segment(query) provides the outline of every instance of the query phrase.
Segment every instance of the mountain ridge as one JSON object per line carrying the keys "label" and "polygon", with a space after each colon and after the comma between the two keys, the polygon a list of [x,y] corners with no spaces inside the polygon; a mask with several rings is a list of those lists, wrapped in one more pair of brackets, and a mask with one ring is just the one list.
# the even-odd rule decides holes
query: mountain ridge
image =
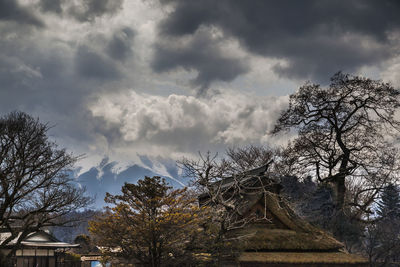
{"label": "mountain ridge", "polygon": [[104,157],[98,165],[90,168],[86,171],[76,176],[76,180],[79,184],[81,186],[85,187],[88,195],[94,198],[94,209],[100,209],[107,205],[104,200],[106,192],[113,194],[119,194],[122,186],[126,183],[135,183],[146,176],[159,176],[165,179],[169,185],[175,188],[180,188],[186,185],[179,174],[179,170],[174,161],[168,159],[158,158],[152,159],[146,156],[140,155],[139,157],[141,162],[132,163],[123,168],[118,167],[118,161],[110,161],[109,157]]}

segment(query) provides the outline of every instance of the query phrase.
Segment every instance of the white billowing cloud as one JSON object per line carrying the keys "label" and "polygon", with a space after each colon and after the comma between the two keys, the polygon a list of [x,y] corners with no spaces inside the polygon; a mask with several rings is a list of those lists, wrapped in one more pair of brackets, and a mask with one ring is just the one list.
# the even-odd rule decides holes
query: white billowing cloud
{"label": "white billowing cloud", "polygon": [[174,153],[194,153],[207,149],[204,145],[209,144],[216,149],[229,146],[252,144],[264,144],[277,142],[277,138],[269,135],[278,117],[288,102],[288,96],[260,96],[230,91],[219,94],[206,98],[198,98],[191,96],[172,94],[168,96],[158,96],[139,93],[132,90],[127,94],[104,95],[91,104],[89,108],[94,116],[103,118],[112,127],[118,127],[124,142],[132,144],[135,148],[148,146],[147,152],[154,149],[154,147],[160,147],[159,151],[168,148]]}
{"label": "white billowing cloud", "polygon": [[388,66],[387,68],[382,74],[383,81],[388,82],[389,82],[394,86],[397,88],[400,88],[400,56],[398,57],[397,57],[388,62]]}

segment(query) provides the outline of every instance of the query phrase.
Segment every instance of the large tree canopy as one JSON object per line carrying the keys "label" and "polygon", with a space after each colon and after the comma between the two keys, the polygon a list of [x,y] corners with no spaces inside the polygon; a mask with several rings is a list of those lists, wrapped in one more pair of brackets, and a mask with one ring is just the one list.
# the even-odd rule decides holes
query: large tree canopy
{"label": "large tree canopy", "polygon": [[[298,130],[298,136],[288,147],[286,151],[288,162],[296,163],[292,166],[296,174],[305,175],[313,175],[319,181],[333,184],[336,195],[336,208],[341,211],[346,204],[357,209],[359,215],[367,209],[390,179],[394,178],[399,166],[397,150],[394,146],[394,141],[400,128],[400,124],[395,115],[396,110],[400,104],[399,97],[400,91],[394,88],[389,84],[366,78],[343,74],[339,72],[331,78],[332,83],[327,88],[316,84],[307,83],[291,96],[288,109],[282,113],[273,133],[289,130]],[[351,190],[351,195],[345,192]]]}
{"label": "large tree canopy", "polygon": [[199,229],[202,218],[200,211],[197,205],[197,199],[185,189],[172,190],[160,177],[146,177],[135,184],[124,183],[121,195],[112,195],[107,193],[106,202],[114,205],[105,214],[90,222],[89,230],[95,237],[97,243],[105,248],[104,252],[107,256],[124,258],[130,262],[134,260],[146,266],[187,266],[192,264],[195,259],[193,253],[196,247],[198,248],[206,237],[199,238],[203,233]]}
{"label": "large tree canopy", "polygon": [[47,133],[49,127],[23,112],[13,112],[0,118],[0,228],[10,233],[7,237],[5,234],[0,242],[0,249],[4,247],[17,237],[17,245],[29,234],[46,226],[62,225],[67,222],[61,219],[63,215],[86,206],[91,200],[84,196],[84,189],[79,189],[70,176],[70,168],[77,159],[63,149],[59,149],[55,143],[48,140]]}

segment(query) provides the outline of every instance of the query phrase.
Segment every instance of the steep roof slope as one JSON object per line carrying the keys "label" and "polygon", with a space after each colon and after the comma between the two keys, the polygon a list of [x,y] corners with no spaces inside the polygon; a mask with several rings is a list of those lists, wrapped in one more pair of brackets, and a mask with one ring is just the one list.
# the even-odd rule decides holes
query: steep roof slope
{"label": "steep roof slope", "polygon": [[252,201],[248,203],[248,210],[244,216],[249,216],[256,212],[262,215],[261,219],[253,221],[244,227],[230,231],[229,236],[242,239],[243,248],[246,250],[265,251],[339,251],[344,245],[325,232],[313,226],[295,214],[288,204],[276,193],[267,192],[258,196],[257,201]]}

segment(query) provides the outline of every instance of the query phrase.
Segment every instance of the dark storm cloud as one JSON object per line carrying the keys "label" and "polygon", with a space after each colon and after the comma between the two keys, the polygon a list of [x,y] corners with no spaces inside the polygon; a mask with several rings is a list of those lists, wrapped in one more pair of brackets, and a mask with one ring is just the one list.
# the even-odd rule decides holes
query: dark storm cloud
{"label": "dark storm cloud", "polygon": [[[18,60],[11,56],[8,61],[0,60],[1,64],[0,69],[0,79],[1,83],[0,96],[1,103],[0,108],[0,113],[4,114],[17,109],[23,111],[27,112],[34,116],[39,116],[43,122],[49,122],[53,127],[51,131],[55,136],[64,136],[66,139],[79,140],[90,142],[91,138],[91,134],[89,131],[97,121],[91,120],[90,113],[84,110],[85,95],[88,91],[78,78],[69,72],[69,63],[66,58],[57,54],[42,54],[34,47],[30,47],[30,53],[24,53],[20,55],[25,61]],[[9,54],[14,51],[8,50]]]}
{"label": "dark storm cloud", "polygon": [[43,26],[43,24],[31,11],[26,8],[20,6],[16,0],[0,0],[0,21],[13,21],[19,23],[29,24],[37,26]]}
{"label": "dark storm cloud", "polygon": [[[174,9],[165,20],[160,23],[159,28],[164,35],[177,37],[194,35],[202,26],[207,27],[213,26],[220,28],[224,33],[237,39],[243,47],[252,53],[271,58],[283,59],[287,61],[287,65],[278,65],[273,69],[279,74],[291,77],[312,78],[320,80],[325,80],[336,71],[341,70],[352,72],[363,66],[371,64],[375,65],[396,53],[390,38],[392,33],[399,30],[400,22],[400,1],[369,1],[361,0],[339,1],[318,0],[298,1],[285,0],[281,1],[261,1],[223,0],[219,1],[207,0],[202,1],[174,0],[160,0],[164,4],[173,4]],[[178,60],[174,65],[181,64]],[[164,57],[159,52],[157,56]],[[186,64],[184,59],[182,65]]]}
{"label": "dark storm cloud", "polygon": [[63,10],[62,9],[62,4],[63,0],[41,0],[39,3],[40,9],[45,12],[53,12],[59,14],[61,14]]}
{"label": "dark storm cloud", "polygon": [[77,47],[73,41],[64,41],[49,35],[40,30],[31,31],[26,25],[14,24],[0,21],[0,113],[3,114],[15,110],[25,111],[34,116],[39,116],[41,120],[55,126],[51,129],[52,136],[62,136],[62,146],[66,146],[70,149],[78,148],[82,150],[88,150],[82,144],[89,146],[94,143],[98,136],[111,142],[121,139],[117,130],[101,119],[93,118],[91,112],[87,110],[87,103],[94,94],[100,94],[109,88],[110,84],[115,83],[124,78],[121,70],[122,66],[106,55],[103,51],[107,49],[107,40],[113,40],[112,34],[103,36],[104,43],[100,43],[85,36],[80,41],[81,45]]}
{"label": "dark storm cloud", "polygon": [[205,90],[213,81],[231,81],[241,74],[246,73],[249,69],[245,60],[241,58],[230,56],[225,54],[221,44],[221,40],[217,40],[211,37],[209,32],[200,31],[188,42],[179,44],[179,41],[173,39],[166,42],[160,42],[154,46],[155,54],[152,64],[152,68],[157,72],[164,72],[179,68],[183,68],[187,70],[193,70],[197,71],[197,75],[192,84],[201,88],[201,92]]}
{"label": "dark storm cloud", "polygon": [[65,14],[81,22],[93,21],[96,17],[100,17],[104,15],[111,15],[117,13],[122,7],[123,0],[81,0],[77,1],[55,0],[40,0],[39,5],[41,11],[46,12],[52,12],[61,15]]}
{"label": "dark storm cloud", "polygon": [[101,80],[113,80],[121,77],[121,75],[116,64],[111,60],[93,50],[87,46],[80,46],[77,50],[75,60],[75,67],[77,74],[83,77],[96,79]]}
{"label": "dark storm cloud", "polygon": [[68,10],[70,15],[79,21],[83,22],[87,21],[91,21],[96,18],[108,14],[114,14],[122,8],[123,0],[82,0],[82,2],[78,5],[71,6]]}
{"label": "dark storm cloud", "polygon": [[107,46],[106,52],[113,58],[120,61],[124,61],[131,55],[133,42],[134,32],[131,28],[127,27],[124,28],[115,32],[112,37]]}
{"label": "dark storm cloud", "polygon": [[356,71],[358,67],[365,66],[376,66],[381,61],[390,57],[393,53],[389,45],[384,44],[377,47],[364,47],[358,38],[343,39],[337,38],[334,43],[329,40],[315,38],[312,49],[309,43],[298,42],[296,47],[286,51],[277,51],[277,53],[288,60],[288,64],[284,65],[277,64],[272,69],[280,75],[291,78],[313,78],[320,82],[326,82],[335,71],[342,70],[350,73]]}

